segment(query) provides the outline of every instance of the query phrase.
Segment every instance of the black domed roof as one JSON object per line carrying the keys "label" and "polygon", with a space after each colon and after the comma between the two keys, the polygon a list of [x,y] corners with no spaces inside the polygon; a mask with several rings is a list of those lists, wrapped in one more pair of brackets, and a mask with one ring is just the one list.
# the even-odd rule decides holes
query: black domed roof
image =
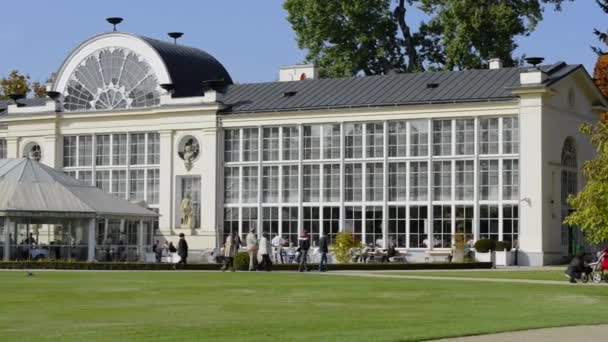
{"label": "black domed roof", "polygon": [[203,91],[203,82],[223,80],[227,84],[233,84],[232,78],[224,67],[219,61],[209,54],[199,49],[142,36],[138,36],[155,49],[163,60],[166,66],[174,85],[174,96],[179,97],[200,96]]}

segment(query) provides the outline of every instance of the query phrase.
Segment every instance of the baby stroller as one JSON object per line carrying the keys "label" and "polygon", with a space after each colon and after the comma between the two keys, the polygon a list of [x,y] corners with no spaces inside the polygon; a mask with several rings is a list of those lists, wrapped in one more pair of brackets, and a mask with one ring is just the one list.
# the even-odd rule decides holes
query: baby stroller
{"label": "baby stroller", "polygon": [[599,283],[603,280],[608,283],[608,248],[605,248],[600,254],[597,261],[588,265],[592,268],[590,276],[594,283]]}

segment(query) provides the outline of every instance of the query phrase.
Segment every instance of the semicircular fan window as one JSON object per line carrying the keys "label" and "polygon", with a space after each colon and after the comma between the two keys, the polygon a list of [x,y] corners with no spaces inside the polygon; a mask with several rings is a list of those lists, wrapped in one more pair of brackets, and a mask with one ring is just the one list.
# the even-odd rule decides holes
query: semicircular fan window
{"label": "semicircular fan window", "polygon": [[160,88],[156,76],[147,62],[133,51],[123,48],[107,48],[98,51],[84,59],[69,78],[64,94],[64,106],[67,111],[100,110],[109,110],[156,106],[160,104]]}

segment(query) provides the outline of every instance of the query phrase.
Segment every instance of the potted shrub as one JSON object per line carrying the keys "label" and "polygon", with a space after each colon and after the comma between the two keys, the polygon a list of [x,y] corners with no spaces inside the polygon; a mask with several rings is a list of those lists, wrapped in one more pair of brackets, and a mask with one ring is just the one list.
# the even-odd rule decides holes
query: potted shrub
{"label": "potted shrub", "polygon": [[498,241],[495,243],[496,259],[496,265],[503,266],[509,266],[513,264],[513,253],[510,251],[511,247],[509,243],[502,241]]}
{"label": "potted shrub", "polygon": [[495,251],[495,241],[488,239],[480,239],[475,243],[474,247],[476,252],[475,256],[478,262],[492,262],[492,255],[491,251]]}

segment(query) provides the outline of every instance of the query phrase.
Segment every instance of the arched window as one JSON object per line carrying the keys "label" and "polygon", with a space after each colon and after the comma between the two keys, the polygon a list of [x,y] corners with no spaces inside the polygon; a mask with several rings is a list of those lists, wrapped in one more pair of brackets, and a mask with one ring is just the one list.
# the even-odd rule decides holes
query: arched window
{"label": "arched window", "polygon": [[[578,174],[577,165],[577,158],[575,140],[571,137],[567,137],[563,145],[561,156],[561,214],[562,222],[569,213],[571,209],[567,202],[568,196],[577,192],[577,178]],[[575,253],[572,249],[573,242],[570,236],[568,226],[562,224],[561,241],[563,245],[569,245],[570,253]]]}

